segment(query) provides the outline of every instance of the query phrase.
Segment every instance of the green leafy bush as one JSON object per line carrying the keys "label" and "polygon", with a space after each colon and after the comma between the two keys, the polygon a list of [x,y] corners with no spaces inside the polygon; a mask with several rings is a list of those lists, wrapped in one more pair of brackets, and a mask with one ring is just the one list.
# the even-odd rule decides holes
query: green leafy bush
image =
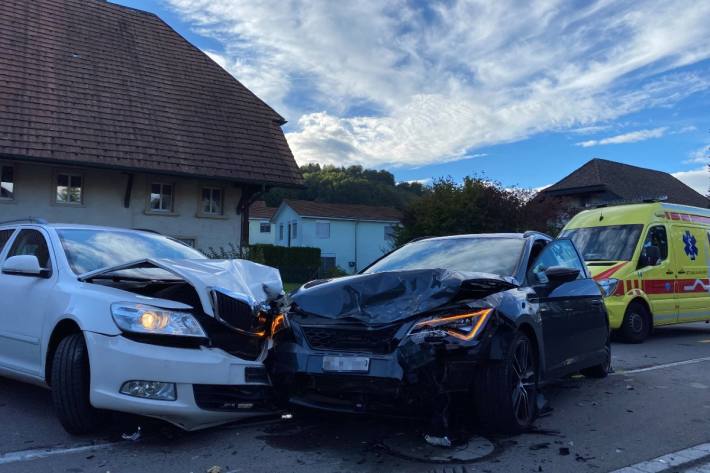
{"label": "green leafy bush", "polygon": [[301,247],[286,247],[271,245],[260,244],[250,246],[247,253],[247,258],[253,261],[268,265],[279,269],[281,273],[281,277],[283,281],[298,283],[303,283],[316,278],[320,265],[321,250],[319,248]]}

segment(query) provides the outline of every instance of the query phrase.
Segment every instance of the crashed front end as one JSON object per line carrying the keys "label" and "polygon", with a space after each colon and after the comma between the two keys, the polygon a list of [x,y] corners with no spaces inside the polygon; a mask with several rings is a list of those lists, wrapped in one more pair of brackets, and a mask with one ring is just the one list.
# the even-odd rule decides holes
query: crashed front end
{"label": "crashed front end", "polygon": [[92,369],[90,398],[93,407],[160,418],[188,430],[203,428],[275,410],[273,390],[263,363],[269,348],[269,335],[273,319],[282,312],[283,292],[279,274],[276,269],[241,260],[184,260],[146,259],[83,274],[79,279],[115,301],[111,305],[112,318],[122,334],[85,333]]}
{"label": "crashed front end", "polygon": [[408,415],[414,412],[426,413],[454,393],[465,393],[471,388],[472,374],[479,364],[489,359],[498,325],[507,323],[497,310],[507,302],[503,292],[517,286],[512,279],[488,274],[470,274],[441,270],[415,270],[361,275],[332,281],[311,283],[292,295],[293,302],[287,317],[289,327],[274,333],[274,346],[267,362],[272,378],[281,392],[286,392],[291,403],[326,410]]}

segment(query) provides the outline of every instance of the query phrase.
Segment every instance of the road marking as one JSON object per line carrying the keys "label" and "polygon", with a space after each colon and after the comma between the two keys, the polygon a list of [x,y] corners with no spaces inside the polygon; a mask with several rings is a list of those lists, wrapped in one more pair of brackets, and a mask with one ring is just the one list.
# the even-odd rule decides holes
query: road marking
{"label": "road marking", "polygon": [[66,447],[44,448],[35,449],[11,452],[0,454],[0,465],[3,465],[18,462],[22,462],[59,455],[82,453],[100,449],[109,448],[117,444],[115,441],[108,443],[104,443],[73,447]]}
{"label": "road marking", "polygon": [[651,371],[679,366],[699,363],[707,361],[710,361],[710,357],[703,357],[699,358],[664,364],[656,365],[648,367],[636,369],[626,371],[618,370],[611,374],[615,375],[625,375],[644,372]]}
{"label": "road marking", "polygon": [[658,473],[672,470],[677,472],[679,467],[692,463],[697,466],[696,461],[706,458],[710,459],[710,443],[700,444],[700,445],[664,455],[648,461],[642,462],[620,469],[616,470],[610,473]]}

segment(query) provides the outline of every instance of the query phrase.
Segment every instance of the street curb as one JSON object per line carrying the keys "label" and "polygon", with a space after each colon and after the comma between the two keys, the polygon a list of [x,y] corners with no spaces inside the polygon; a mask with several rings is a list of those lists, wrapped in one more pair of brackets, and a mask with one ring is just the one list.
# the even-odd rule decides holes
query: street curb
{"label": "street curb", "polygon": [[702,466],[701,461],[706,460],[710,462],[710,443],[706,443],[664,455],[651,460],[645,461],[616,470],[610,473],[656,473],[672,471],[681,471],[696,466]]}

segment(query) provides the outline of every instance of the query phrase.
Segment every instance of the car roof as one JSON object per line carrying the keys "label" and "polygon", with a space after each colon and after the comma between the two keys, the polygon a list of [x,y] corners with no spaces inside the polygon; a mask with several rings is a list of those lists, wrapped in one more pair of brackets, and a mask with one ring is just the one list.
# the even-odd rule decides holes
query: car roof
{"label": "car roof", "polygon": [[29,219],[4,222],[0,222],[0,228],[8,227],[29,226],[38,226],[47,228],[62,229],[80,229],[93,230],[114,231],[152,233],[158,234],[160,233],[149,230],[139,229],[134,229],[119,227],[103,226],[82,224],[66,223],[48,223]]}
{"label": "car roof", "polygon": [[433,240],[461,239],[482,238],[494,238],[517,239],[526,239],[535,236],[537,236],[552,240],[552,237],[541,232],[533,231],[528,231],[524,233],[492,233],[470,234],[466,234],[432,237],[425,237],[412,241]]}

